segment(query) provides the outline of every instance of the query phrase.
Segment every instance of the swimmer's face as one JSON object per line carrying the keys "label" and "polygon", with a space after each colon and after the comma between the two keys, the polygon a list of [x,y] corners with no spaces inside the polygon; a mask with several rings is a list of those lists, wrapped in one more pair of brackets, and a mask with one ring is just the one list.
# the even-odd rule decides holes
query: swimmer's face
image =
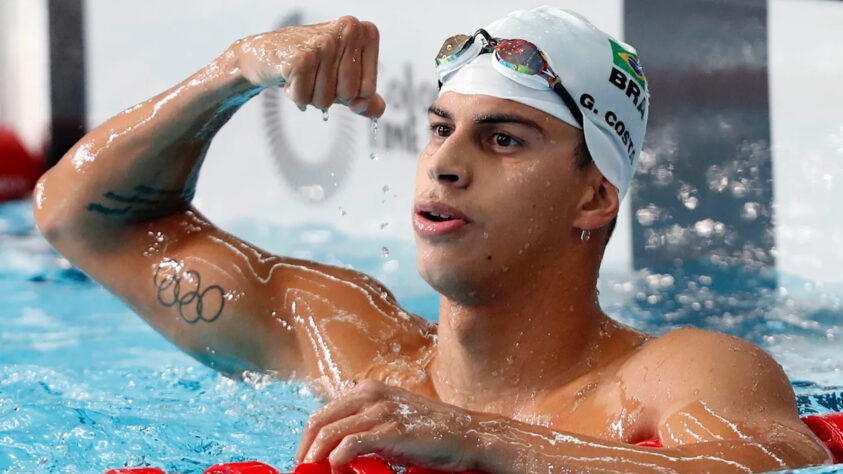
{"label": "swimmer's face", "polygon": [[464,304],[480,304],[494,297],[503,285],[515,284],[547,273],[542,270],[559,263],[559,259],[580,243],[579,234],[584,225],[582,208],[589,205],[590,188],[604,179],[594,165],[581,170],[575,164],[575,151],[581,136],[581,131],[547,114],[516,102],[485,96],[448,92],[435,101],[429,114],[431,137],[418,162],[413,218],[418,251],[418,268],[423,278],[440,293]]}

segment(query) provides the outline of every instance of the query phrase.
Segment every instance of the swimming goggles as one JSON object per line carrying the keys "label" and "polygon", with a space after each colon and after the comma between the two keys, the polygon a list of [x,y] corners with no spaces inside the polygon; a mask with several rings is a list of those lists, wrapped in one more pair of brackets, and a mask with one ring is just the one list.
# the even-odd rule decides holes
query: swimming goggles
{"label": "swimming goggles", "polygon": [[[532,42],[522,39],[509,39],[493,38],[486,30],[481,28],[472,35],[459,34],[445,40],[436,58],[436,67],[440,88],[444,77],[460,68],[481,54],[493,52],[499,64],[506,67],[499,70],[512,79],[521,84],[536,89],[541,89],[548,86],[559,95],[579,125],[583,126],[583,115],[570,93],[564,87],[559,76],[551,69],[544,53]],[[486,44],[474,40],[481,35]],[[509,74],[512,70],[517,74]]]}

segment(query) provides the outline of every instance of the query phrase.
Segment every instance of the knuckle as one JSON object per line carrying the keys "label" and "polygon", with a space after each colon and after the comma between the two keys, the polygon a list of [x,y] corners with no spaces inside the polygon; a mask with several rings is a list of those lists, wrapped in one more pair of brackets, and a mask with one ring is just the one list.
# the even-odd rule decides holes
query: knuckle
{"label": "knuckle", "polygon": [[356,17],[349,15],[344,15],[336,20],[337,25],[345,29],[354,27],[358,26],[360,22]]}
{"label": "knuckle", "polygon": [[338,446],[338,449],[345,450],[349,449],[358,444],[362,442],[362,438],[360,434],[352,434],[345,436]]}
{"label": "knuckle", "polygon": [[320,442],[324,442],[325,441],[333,436],[334,432],[331,428],[325,427],[324,426],[317,434],[315,438],[316,440]]}
{"label": "knuckle", "polygon": [[361,382],[358,385],[355,389],[359,392],[369,396],[377,396],[382,392],[383,384],[373,379],[366,379]]}
{"label": "knuckle", "polygon": [[366,32],[368,37],[372,40],[377,41],[379,40],[379,30],[373,22],[365,21],[361,23]]}
{"label": "knuckle", "polygon": [[381,420],[385,420],[393,412],[392,408],[388,402],[380,401],[374,404],[373,404],[370,410],[371,415],[377,419]]}
{"label": "knuckle", "polygon": [[311,430],[315,428],[318,424],[318,420],[314,417],[316,416],[312,416],[306,421],[305,426],[305,430]]}
{"label": "knuckle", "polygon": [[384,424],[381,430],[382,434],[388,436],[397,434],[401,433],[404,426],[396,421],[391,421]]}
{"label": "knuckle", "polygon": [[332,35],[321,34],[314,37],[311,42],[315,48],[321,51],[326,52],[331,52],[337,47],[338,39]]}

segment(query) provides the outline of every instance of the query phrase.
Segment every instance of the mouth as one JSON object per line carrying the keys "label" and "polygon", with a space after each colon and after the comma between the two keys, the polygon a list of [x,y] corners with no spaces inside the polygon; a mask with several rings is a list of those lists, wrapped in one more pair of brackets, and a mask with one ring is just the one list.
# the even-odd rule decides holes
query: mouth
{"label": "mouth", "polygon": [[446,214],[438,214],[433,212],[425,211],[420,211],[419,214],[425,219],[429,220],[433,222],[445,222],[449,221],[454,220],[454,217]]}
{"label": "mouth", "polygon": [[457,209],[440,202],[432,201],[427,201],[417,204],[413,219],[415,228],[418,233],[425,236],[442,236],[453,233],[470,223],[470,220],[461,212]]}

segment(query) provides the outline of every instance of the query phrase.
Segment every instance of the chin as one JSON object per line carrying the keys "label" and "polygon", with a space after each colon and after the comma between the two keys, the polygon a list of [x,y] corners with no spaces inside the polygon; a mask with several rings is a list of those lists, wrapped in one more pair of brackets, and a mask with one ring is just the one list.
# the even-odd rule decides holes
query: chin
{"label": "chin", "polygon": [[488,268],[484,269],[482,263],[464,258],[448,258],[444,255],[432,256],[433,252],[426,255],[420,251],[417,260],[417,265],[419,273],[422,277],[432,288],[443,296],[455,302],[465,305],[479,305],[488,300],[490,292],[494,291],[495,279]]}

